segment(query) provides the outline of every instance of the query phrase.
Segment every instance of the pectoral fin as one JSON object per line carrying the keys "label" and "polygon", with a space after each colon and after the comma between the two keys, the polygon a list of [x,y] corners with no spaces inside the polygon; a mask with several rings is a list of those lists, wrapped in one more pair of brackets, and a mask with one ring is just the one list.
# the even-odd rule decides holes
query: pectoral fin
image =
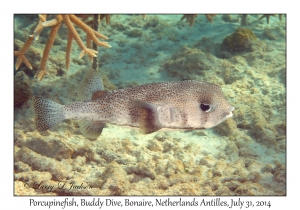
{"label": "pectoral fin", "polygon": [[157,107],[153,104],[146,102],[138,100],[133,100],[132,102],[132,106],[139,108],[142,110],[142,113],[140,114],[139,123],[140,128],[142,133],[147,134],[151,134],[149,133],[155,132],[162,128],[162,126],[158,118]]}
{"label": "pectoral fin", "polygon": [[82,134],[86,137],[90,139],[95,139],[101,134],[103,129],[105,125],[105,123],[99,122],[94,122],[86,120],[80,120],[79,123],[79,127]]}

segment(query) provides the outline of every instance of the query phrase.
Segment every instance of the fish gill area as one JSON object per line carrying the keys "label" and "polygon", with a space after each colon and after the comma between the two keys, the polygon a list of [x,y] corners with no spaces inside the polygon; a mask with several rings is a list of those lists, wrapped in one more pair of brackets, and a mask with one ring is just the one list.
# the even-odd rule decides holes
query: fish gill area
{"label": "fish gill area", "polygon": [[[244,16],[219,14],[210,18],[202,13],[195,16],[171,15],[152,15],[111,15],[109,24],[103,20],[99,24],[99,31],[109,38],[107,41],[111,48],[98,48],[99,69],[103,75],[105,89],[110,90],[160,81],[177,81],[189,79],[210,82],[220,85],[226,98],[235,108],[233,116],[212,129],[202,130],[160,132],[144,135],[138,130],[107,124],[99,137],[94,142],[81,135],[77,120],[66,120],[47,131],[37,132],[35,125],[32,96],[42,96],[64,105],[77,100],[77,86],[92,63],[86,54],[82,59],[78,58],[81,50],[74,42],[70,57],[70,69],[66,70],[65,60],[68,35],[68,29],[66,25],[61,26],[56,36],[47,61],[47,73],[42,76],[42,80],[34,75],[40,68],[40,61],[52,27],[43,29],[38,40],[34,40],[26,55],[32,66],[32,70],[23,64],[15,71],[14,90],[14,195],[197,195],[286,195],[286,22],[284,15],[269,16],[251,15]],[[15,15],[14,50],[20,51],[25,42],[36,26],[38,15]],[[79,35],[85,40],[86,34],[78,28]]]}

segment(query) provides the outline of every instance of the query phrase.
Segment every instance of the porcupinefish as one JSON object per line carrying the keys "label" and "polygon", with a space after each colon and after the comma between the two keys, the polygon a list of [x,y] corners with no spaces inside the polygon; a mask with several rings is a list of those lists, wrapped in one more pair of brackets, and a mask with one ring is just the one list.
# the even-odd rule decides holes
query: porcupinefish
{"label": "porcupinefish", "polygon": [[172,82],[162,82],[147,84],[111,91],[104,91],[103,83],[99,73],[91,69],[87,73],[79,85],[78,93],[81,99],[89,99],[64,105],[52,101],[41,97],[34,97],[34,108],[36,115],[36,126],[38,131],[44,131],[49,129],[65,119],[80,119],[79,126],[81,133],[88,138],[93,139],[97,138],[101,133],[105,123],[109,123],[121,126],[134,127],[139,128],[145,135],[159,130],[198,129],[205,129],[214,127],[226,119],[233,116],[232,112],[234,108],[225,98],[220,87],[212,83],[195,81],[191,80]]}

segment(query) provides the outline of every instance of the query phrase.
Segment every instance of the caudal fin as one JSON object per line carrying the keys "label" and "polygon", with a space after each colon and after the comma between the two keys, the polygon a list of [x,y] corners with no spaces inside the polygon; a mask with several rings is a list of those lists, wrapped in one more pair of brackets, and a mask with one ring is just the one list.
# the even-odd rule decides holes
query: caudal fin
{"label": "caudal fin", "polygon": [[36,116],[36,127],[38,131],[44,131],[49,129],[65,119],[63,113],[63,105],[61,105],[48,99],[47,99],[40,97],[34,97],[33,101],[34,103],[34,108]]}

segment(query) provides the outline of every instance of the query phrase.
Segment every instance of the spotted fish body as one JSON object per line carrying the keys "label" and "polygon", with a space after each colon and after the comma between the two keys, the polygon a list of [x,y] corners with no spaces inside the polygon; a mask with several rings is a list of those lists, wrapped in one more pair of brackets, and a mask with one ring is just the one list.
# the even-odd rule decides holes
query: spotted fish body
{"label": "spotted fish body", "polygon": [[[215,84],[195,81],[163,82],[148,84],[121,89],[108,92],[103,91],[103,86],[97,74],[90,72],[87,80],[87,94],[93,94],[97,96],[94,100],[89,100],[76,102],[66,105],[61,105],[47,99],[39,97],[35,97],[34,104],[37,117],[36,119],[37,129],[41,131],[46,130],[65,119],[82,119],[80,125],[82,133],[89,138],[96,138],[101,132],[105,123],[109,123],[122,126],[139,127],[143,133],[151,133],[163,129],[201,129],[210,128],[220,123],[226,119],[232,116],[233,107],[225,98],[220,87]],[[95,78],[100,81],[101,85],[94,82]]]}

